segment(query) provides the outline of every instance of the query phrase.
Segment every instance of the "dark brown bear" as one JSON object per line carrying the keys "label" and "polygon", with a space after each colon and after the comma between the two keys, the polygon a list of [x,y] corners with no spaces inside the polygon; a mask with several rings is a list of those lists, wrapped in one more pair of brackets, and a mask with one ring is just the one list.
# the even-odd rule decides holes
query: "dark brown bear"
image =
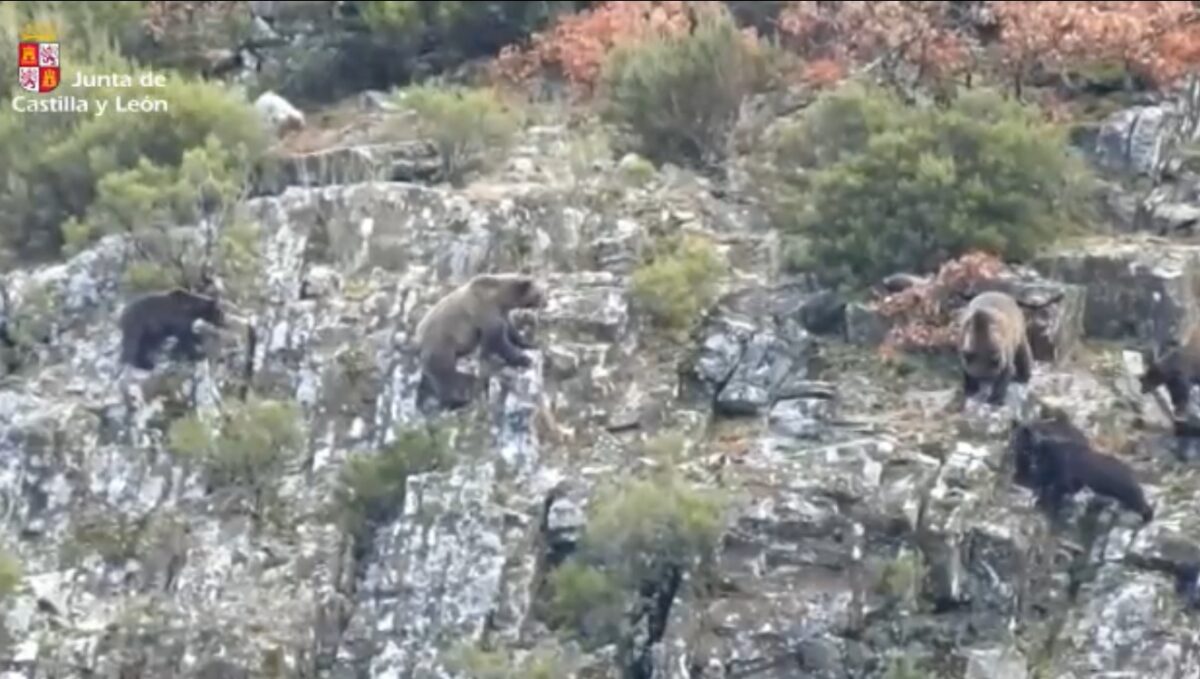
{"label": "dark brown bear", "polygon": [[430,387],[444,408],[453,409],[464,406],[469,400],[469,376],[458,373],[456,366],[459,359],[480,348],[483,354],[496,356],[512,367],[528,367],[532,361],[519,350],[534,347],[523,339],[508,316],[513,309],[542,307],[544,294],[532,277],[518,274],[481,274],[449,293],[430,309],[419,324],[416,333],[416,342],[419,349],[422,377],[419,394]]}
{"label": "dark brown bear", "polygon": [[1014,482],[1037,492],[1039,503],[1056,512],[1066,498],[1074,495],[1085,487],[1100,495],[1115,499],[1124,507],[1139,514],[1147,524],[1154,518],[1154,510],[1149,505],[1132,469],[1121,460],[1095,451],[1085,433],[1065,419],[1054,418],[1015,425],[1012,441],[1012,449],[1015,459]]}
{"label": "dark brown bear", "polygon": [[1026,322],[1023,312],[1012,297],[1002,292],[988,291],[974,297],[964,311],[961,322],[958,348],[962,365],[964,402],[978,392],[982,382],[987,381],[992,385],[989,403],[999,405],[1004,402],[1009,384],[1013,380],[1026,385],[1031,380],[1033,359],[1026,332]]}
{"label": "dark brown bear", "polygon": [[204,356],[200,349],[201,337],[194,331],[194,322],[201,320],[217,327],[225,327],[225,316],[217,299],[179,289],[171,291],[147,294],[129,303],[120,315],[119,324],[122,334],[121,361],[143,370],[152,370],[154,366],[153,356],[168,337],[175,337],[176,345],[173,354],[187,360],[198,360]]}
{"label": "dark brown bear", "polygon": [[1146,368],[1140,380],[1142,394],[1148,394],[1165,385],[1170,398],[1175,418],[1185,418],[1192,386],[1200,382],[1200,325],[1191,330],[1182,343],[1176,343],[1171,346],[1158,358],[1148,353],[1143,356]]}

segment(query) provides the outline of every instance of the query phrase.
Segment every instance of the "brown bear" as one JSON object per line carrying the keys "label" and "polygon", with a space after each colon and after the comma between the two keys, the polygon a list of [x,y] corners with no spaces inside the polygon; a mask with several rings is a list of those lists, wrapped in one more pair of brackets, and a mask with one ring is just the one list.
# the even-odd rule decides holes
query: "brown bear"
{"label": "brown bear", "polygon": [[1121,460],[1094,450],[1086,434],[1068,420],[1056,418],[1015,424],[1011,444],[1015,460],[1015,482],[1036,492],[1040,504],[1056,512],[1066,497],[1073,496],[1085,487],[1090,488],[1094,493],[1115,499],[1124,507],[1139,514],[1145,524],[1153,519],[1155,512],[1148,502],[1133,470]]}
{"label": "brown bear", "polygon": [[481,347],[483,354],[497,356],[511,367],[528,367],[532,361],[519,350],[533,348],[533,344],[523,339],[509,318],[510,311],[520,308],[540,308],[544,303],[544,293],[532,277],[520,274],[480,274],[446,295],[425,314],[415,332],[422,373],[418,399],[431,387],[443,407],[453,409],[466,405],[470,398],[468,392],[469,377],[457,372],[456,366],[459,359]]}
{"label": "brown bear", "polygon": [[1142,354],[1146,369],[1140,380],[1142,394],[1149,394],[1165,384],[1169,395],[1176,420],[1185,418],[1192,386],[1200,382],[1200,324],[1189,332],[1183,342],[1172,342],[1160,357],[1148,352]]}
{"label": "brown bear", "polygon": [[959,334],[958,349],[962,366],[964,402],[978,392],[983,381],[990,381],[992,385],[989,403],[998,405],[1004,402],[1009,384],[1013,379],[1026,385],[1032,377],[1033,356],[1028,340],[1024,313],[1012,297],[1002,292],[988,291],[974,297],[963,312]]}

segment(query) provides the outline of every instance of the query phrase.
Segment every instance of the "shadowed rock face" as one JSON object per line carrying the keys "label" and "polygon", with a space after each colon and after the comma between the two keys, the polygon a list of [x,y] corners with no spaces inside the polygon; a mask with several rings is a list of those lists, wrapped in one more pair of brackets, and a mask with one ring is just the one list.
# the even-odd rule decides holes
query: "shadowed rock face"
{"label": "shadowed rock face", "polygon": [[[567,179],[557,182],[482,183],[458,191],[389,181],[291,188],[250,201],[247,212],[260,224],[261,274],[244,309],[259,338],[252,358],[254,394],[298,404],[302,449],[260,477],[262,495],[218,483],[201,463],[172,451],[166,431],[180,415],[236,412],[247,348],[236,335],[214,339],[207,362],[162,364],[147,376],[121,373],[115,357],[124,241],[110,237],[60,265],[6,272],[6,319],[52,308],[46,338],[0,387],[0,489],[4,494],[3,548],[21,562],[22,582],[9,598],[0,658],[13,676],[180,676],[461,677],[450,652],[461,642],[484,642],[503,651],[550,643],[574,659],[577,677],[883,677],[906,668],[952,677],[1090,676],[1107,671],[1142,676],[1194,676],[1200,667],[1194,629],[1175,590],[1176,575],[1194,567],[1200,538],[1191,527],[1200,496],[1175,477],[1187,468],[1132,425],[1149,400],[1134,392],[1119,350],[1088,345],[1091,338],[1148,338],[1190,322],[1196,306],[1190,249],[1109,243],[1048,257],[1033,275],[1003,282],[1031,312],[1031,341],[1039,360],[1027,398],[1065,407],[1088,434],[1138,470],[1159,513],[1148,528],[1082,492],[1056,522],[1034,510],[1030,493],[1011,483],[1010,408],[949,409],[958,381],[952,370],[896,368],[855,342],[855,307],[805,282],[781,282],[769,263],[773,246],[743,209],[715,200],[700,181],[636,187],[607,203]],[[545,616],[551,570],[582,551],[598,488],[627,474],[663,470],[730,498],[707,568],[680,563],[639,585],[649,604],[622,609],[625,635],[613,644],[574,643]],[[473,405],[443,419],[416,408],[417,366],[408,346],[418,318],[447,290],[478,272],[529,269],[547,282],[548,304],[524,325],[536,343],[529,370],[500,370],[472,358],[461,365],[481,378]],[[738,277],[681,346],[659,343],[630,304],[629,274],[652,235],[669,227],[719,234]],[[448,463],[403,477],[361,533],[347,525],[339,484],[354,459],[374,459],[397,440],[396,428],[421,424],[430,417],[453,430]],[[677,458],[654,457],[645,439],[680,432],[689,444]],[[1053,658],[1027,656],[1021,648],[1055,648]]]}
{"label": "shadowed rock face", "polygon": [[1193,246],[1146,242],[1116,243],[1098,242],[1079,251],[1066,252],[1042,258],[1036,267],[1046,275],[1085,287],[1087,296],[1083,321],[1085,334],[1090,338],[1110,340],[1131,340],[1144,343],[1159,343],[1168,338],[1176,337],[1199,319],[1196,292],[1200,287],[1200,250]]}

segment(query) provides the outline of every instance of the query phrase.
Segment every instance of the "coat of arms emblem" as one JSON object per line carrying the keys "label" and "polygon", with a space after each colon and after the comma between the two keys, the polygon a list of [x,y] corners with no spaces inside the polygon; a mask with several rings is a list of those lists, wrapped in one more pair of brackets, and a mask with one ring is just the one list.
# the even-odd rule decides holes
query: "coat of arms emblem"
{"label": "coat of arms emblem", "polygon": [[33,25],[25,27],[20,33],[18,48],[18,75],[20,87],[29,92],[45,93],[56,89],[60,83],[61,73],[59,45],[54,30],[48,26]]}

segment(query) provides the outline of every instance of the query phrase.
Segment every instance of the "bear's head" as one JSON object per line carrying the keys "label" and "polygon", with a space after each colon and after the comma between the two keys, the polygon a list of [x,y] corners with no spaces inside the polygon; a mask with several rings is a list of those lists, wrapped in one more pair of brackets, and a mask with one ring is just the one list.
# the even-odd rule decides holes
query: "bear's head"
{"label": "bear's head", "polygon": [[198,319],[217,327],[224,327],[226,323],[225,315],[217,298],[198,294],[183,290],[177,290],[172,293],[173,300],[194,320]]}
{"label": "bear's head", "polygon": [[486,291],[486,295],[505,311],[516,309],[534,309],[544,306],[546,297],[543,289],[533,277],[522,274],[484,274],[476,277],[472,283],[473,287]]}

